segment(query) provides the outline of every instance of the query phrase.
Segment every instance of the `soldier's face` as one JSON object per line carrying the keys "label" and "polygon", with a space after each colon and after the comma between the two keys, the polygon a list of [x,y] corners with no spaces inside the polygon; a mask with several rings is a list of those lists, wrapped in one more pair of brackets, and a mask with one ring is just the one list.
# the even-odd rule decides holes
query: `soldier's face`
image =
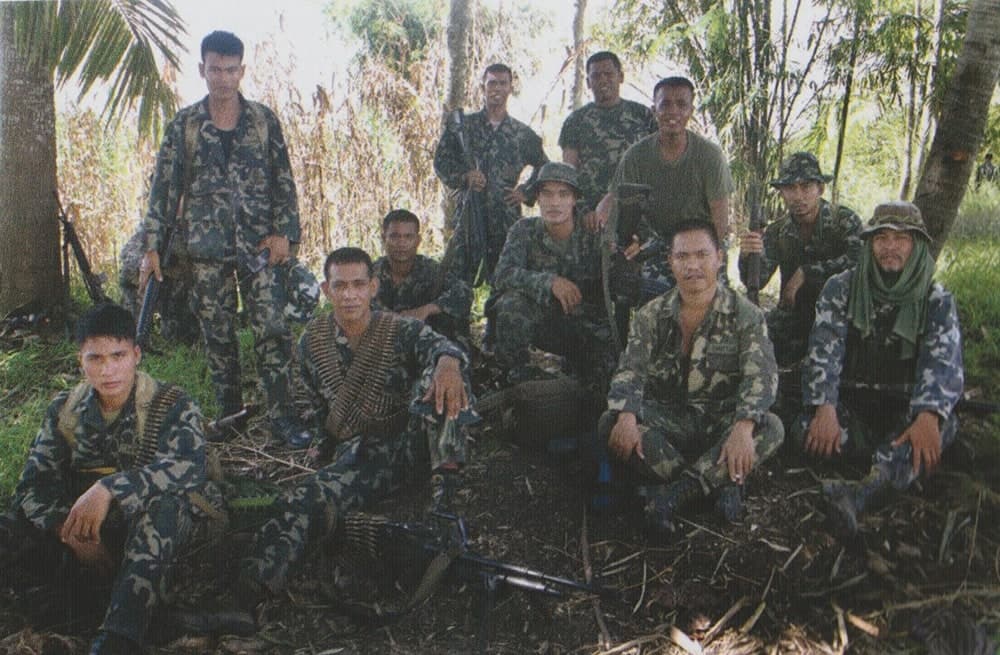
{"label": "soldier's face", "polygon": [[587,86],[592,91],[595,103],[602,106],[616,104],[620,97],[620,87],[624,80],[623,72],[617,69],[613,61],[609,60],[603,60],[591,64],[588,68],[587,77]]}
{"label": "soldier's face", "polygon": [[321,287],[332,306],[335,320],[342,325],[366,320],[370,314],[370,305],[378,291],[378,280],[369,276],[367,265],[363,263],[347,263],[345,264],[331,264],[327,272],[327,279],[322,283]]}
{"label": "soldier's face", "polygon": [[101,406],[106,409],[117,409],[124,405],[130,395],[135,382],[136,370],[141,357],[141,349],[131,340],[102,336],[87,338],[79,349],[78,358],[85,379],[97,392]]}
{"label": "soldier's face", "polygon": [[235,55],[223,55],[210,51],[205,54],[205,61],[199,64],[199,73],[205,79],[210,98],[221,100],[228,100],[236,97],[239,91],[240,84],[244,74],[245,68],[240,57]]}
{"label": "soldier's face", "polygon": [[496,73],[488,72],[483,81],[483,86],[486,104],[488,108],[505,108],[509,97],[512,91],[512,83],[511,76],[503,72]]}
{"label": "soldier's face", "polygon": [[810,222],[818,216],[819,205],[824,189],[824,185],[818,182],[810,180],[796,182],[779,187],[778,191],[782,198],[789,213],[801,222]]}
{"label": "soldier's face", "polygon": [[686,87],[676,87],[668,86],[659,88],[654,98],[653,112],[662,135],[678,135],[684,132],[693,112],[693,93]]}
{"label": "soldier's face", "polygon": [[718,274],[722,261],[722,253],[715,245],[710,236],[704,230],[691,230],[674,235],[669,262],[679,289],[682,295],[697,293],[712,288],[716,285]]}
{"label": "soldier's face", "polygon": [[538,202],[542,218],[547,226],[554,226],[563,224],[573,219],[573,210],[576,200],[576,194],[571,186],[563,182],[547,181],[542,184],[538,193]]}
{"label": "soldier's face", "polygon": [[900,231],[888,229],[884,229],[875,233],[871,239],[871,245],[875,261],[882,271],[893,273],[902,272],[913,250],[914,244],[912,234],[908,231]]}
{"label": "soldier's face", "polygon": [[395,221],[390,223],[388,227],[383,234],[383,246],[387,257],[395,264],[404,264],[414,261],[420,242],[419,227],[411,222]]}

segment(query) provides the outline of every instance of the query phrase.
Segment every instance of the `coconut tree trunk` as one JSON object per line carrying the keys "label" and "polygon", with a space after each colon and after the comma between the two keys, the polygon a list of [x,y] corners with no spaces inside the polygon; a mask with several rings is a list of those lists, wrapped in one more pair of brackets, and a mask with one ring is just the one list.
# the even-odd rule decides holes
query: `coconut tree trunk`
{"label": "coconut tree trunk", "polygon": [[469,61],[471,24],[475,0],[451,0],[447,29],[447,44],[450,60],[449,89],[445,109],[449,111],[462,107],[467,103],[467,91],[469,83]]}
{"label": "coconut tree trunk", "polygon": [[54,192],[57,188],[56,163],[54,87],[51,74],[42,58],[33,63],[16,48],[14,30],[15,3],[0,2],[0,317],[20,307],[29,308],[33,311],[54,309],[62,302],[58,227]]}
{"label": "coconut tree trunk", "polygon": [[933,249],[935,256],[944,244],[968,185],[983,138],[990,102],[1000,74],[1000,0],[971,0],[964,44],[944,98],[943,108],[927,160],[914,197],[914,203],[919,206],[934,242]]}

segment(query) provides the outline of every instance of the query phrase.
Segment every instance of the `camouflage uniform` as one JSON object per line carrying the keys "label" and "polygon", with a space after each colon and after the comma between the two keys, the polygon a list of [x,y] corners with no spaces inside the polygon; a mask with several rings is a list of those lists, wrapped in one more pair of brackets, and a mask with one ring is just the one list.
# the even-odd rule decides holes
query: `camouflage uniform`
{"label": "camouflage uniform", "polygon": [[[529,345],[534,344],[547,351],[566,356],[571,367],[602,393],[614,366],[614,353],[607,316],[601,297],[599,235],[589,233],[578,219],[570,238],[562,243],[549,237],[542,217],[532,217],[519,220],[511,230],[496,269],[497,317],[496,356],[514,376],[529,363]],[[570,316],[564,313],[560,304],[552,294],[551,285],[556,276],[567,278],[579,287],[584,299]]]}
{"label": "camouflage uniform", "polygon": [[[541,138],[526,125],[508,115],[495,129],[491,125],[485,110],[464,116],[465,141],[479,170],[486,176],[485,200],[486,234],[486,253],[468,252],[464,235],[468,226],[454,225],[457,250],[454,257],[453,271],[463,271],[459,276],[469,279],[468,272],[475,274],[476,262],[485,261],[484,279],[490,281],[509,229],[521,216],[521,205],[509,205],[504,198],[505,194],[518,186],[518,180],[525,166],[533,166],[533,174],[524,187],[529,187],[537,176],[538,170],[548,159],[543,149]],[[434,164],[435,172],[444,184],[455,193],[467,188],[463,176],[470,170],[462,151],[458,128],[452,121],[448,121],[435,151]]]}
{"label": "camouflage uniform", "polygon": [[618,163],[624,153],[632,144],[657,131],[657,124],[649,107],[633,101],[623,99],[613,107],[602,107],[592,102],[571,113],[564,122],[559,137],[559,147],[576,149],[579,154],[579,183],[582,196],[577,206],[581,216],[594,210],[607,191]]}
{"label": "camouflage uniform", "polygon": [[[180,111],[167,129],[158,157],[151,188],[149,207],[143,224],[147,250],[160,250],[167,227],[173,225],[181,197],[185,196],[183,219],[186,223],[186,247],[193,264],[193,302],[206,344],[211,374],[222,413],[236,411],[242,404],[240,380],[239,345],[236,335],[237,278],[254,337],[262,384],[272,420],[292,416],[288,365],[292,352],[291,332],[284,316],[289,265],[267,266],[254,275],[247,266],[256,257],[258,244],[269,235],[285,236],[293,245],[301,240],[296,190],[280,125],[271,109],[240,97],[241,111],[227,160],[221,131],[210,120],[207,98]],[[190,159],[192,170],[185,172],[186,132],[190,121],[197,127],[197,150]],[[185,180],[190,182],[185,194]]]}
{"label": "camouflage uniform", "polygon": [[[876,305],[873,332],[864,340],[847,319],[848,296],[855,271],[850,270],[832,277],[823,289],[816,308],[816,322],[809,340],[809,353],[802,372],[802,402],[805,410],[794,429],[796,443],[803,446],[815,407],[824,404],[835,404],[842,429],[841,442],[848,456],[863,458],[870,456],[889,473],[892,485],[904,490],[915,478],[912,467],[912,446],[908,443],[892,448],[891,441],[923,411],[932,411],[941,418],[942,450],[954,441],[958,429],[954,409],[962,394],[964,379],[960,330],[954,298],[939,283],[931,284],[925,326],[915,358],[906,361],[899,356],[900,338],[892,332],[897,308],[887,304]],[[874,387],[882,386],[898,393],[852,392],[839,388],[842,380],[857,382]],[[905,390],[908,397],[898,397],[899,390]]]}
{"label": "camouflage uniform", "polygon": [[[123,545],[124,551],[112,588],[110,601],[101,630],[119,634],[142,644],[152,611],[163,598],[170,565],[189,536],[193,524],[192,493],[205,491],[205,448],[199,408],[183,393],[166,412],[151,463],[141,467],[137,461],[143,444],[137,423],[136,390],[116,418],[108,424],[103,417],[95,394],[89,385],[59,394],[49,406],[42,427],[34,440],[9,513],[0,517],[0,550],[6,557],[15,551],[27,554],[26,566],[46,574],[58,569],[66,547],[59,544],[57,532],[77,498],[97,480],[112,494],[112,507],[101,529],[102,543]],[[71,433],[76,443],[70,443],[60,428],[61,414],[68,412],[74,418]],[[159,384],[140,371],[136,383],[158,390]],[[4,582],[8,582],[14,571],[4,571]]]}
{"label": "camouflage uniform", "polygon": [[785,435],[779,419],[768,411],[776,397],[777,369],[762,312],[741,295],[720,285],[708,314],[693,336],[689,358],[681,353],[680,296],[676,289],[638,309],[633,319],[627,347],[613,376],[608,397],[608,411],[601,420],[599,435],[605,444],[620,411],[636,413],[645,460],[632,460],[640,465],[639,473],[666,483],[683,471],[698,478],[711,489],[730,483],[726,467],[717,463],[723,445],[736,421],[747,419],[755,421],[754,444],[759,463],[776,453]]}
{"label": "camouflage uniform", "polygon": [[[815,315],[815,303],[820,291],[828,278],[854,265],[862,246],[860,235],[862,224],[860,217],[850,208],[838,206],[834,215],[833,206],[826,200],[820,198],[819,213],[814,231],[808,243],[802,240],[798,224],[790,214],[766,227],[763,235],[764,249],[761,260],[759,285],[763,287],[775,272],[779,269],[782,288],[801,266],[806,279],[796,296],[794,308],[776,307],[767,313],[768,332],[773,342],[779,363],[783,365],[796,362],[805,355],[808,338]],[[741,278],[745,284],[749,281],[748,257],[740,257],[738,262]]]}
{"label": "camouflage uniform", "polygon": [[[324,430],[336,394],[323,383],[317,357],[309,350],[310,331],[320,329],[319,321],[333,321],[332,313],[313,319],[300,340],[300,378],[295,399],[304,419],[326,439],[319,448],[333,451],[330,462],[276,500],[275,516],[257,531],[249,555],[242,561],[241,574],[276,592],[286,585],[289,568],[301,559],[308,545],[330,536],[340,515],[391,493],[407,482],[425,475],[444,462],[464,462],[464,431],[442,429],[420,399],[426,391],[439,356],[448,355],[460,360],[465,376],[469,365],[462,351],[421,322],[411,318],[394,317],[399,322],[392,363],[381,382],[384,393],[402,402],[409,402],[409,417],[402,432],[395,434],[357,434],[338,442]],[[345,336],[334,322],[335,346],[344,365],[348,366],[360,354],[352,351]],[[372,312],[373,323],[382,313]]]}
{"label": "camouflage uniform", "polygon": [[417,255],[409,275],[398,286],[393,283],[389,259],[383,256],[374,262],[375,277],[379,279],[379,290],[374,304],[377,309],[396,312],[412,309],[431,303],[437,304],[441,309],[441,313],[431,317],[427,321],[431,328],[453,340],[458,336],[467,334],[473,294],[467,284],[448,271],[442,280],[441,264],[427,256]]}
{"label": "camouflage uniform", "polygon": [[[188,344],[195,344],[200,338],[197,320],[191,308],[191,263],[184,252],[178,252],[179,247],[173,245],[169,262],[164,271],[164,280],[156,305],[161,317],[161,332],[165,338],[172,339]],[[137,320],[141,309],[143,298],[138,292],[139,267],[145,251],[145,240],[141,229],[135,232],[121,251],[120,262],[119,284],[122,294],[122,306],[129,310]]]}

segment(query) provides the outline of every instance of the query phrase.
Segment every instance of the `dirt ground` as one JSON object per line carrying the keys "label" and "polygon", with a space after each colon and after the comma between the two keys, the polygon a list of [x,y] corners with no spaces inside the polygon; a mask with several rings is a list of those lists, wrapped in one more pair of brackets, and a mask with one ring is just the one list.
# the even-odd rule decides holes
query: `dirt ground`
{"label": "dirt ground", "polygon": [[[974,639],[997,635],[1000,619],[1000,467],[996,435],[998,423],[965,415],[962,442],[946,454],[942,471],[905,495],[894,496],[865,516],[861,539],[845,547],[826,528],[819,480],[851,472],[801,461],[786,452],[754,473],[748,483],[747,518],[740,524],[726,524],[708,504],[682,512],[682,531],[670,543],[649,543],[635,507],[601,515],[588,511],[584,483],[589,475],[578,460],[512,444],[494,421],[474,429],[471,457],[454,508],[469,524],[470,548],[481,555],[583,582],[588,560],[596,582],[619,592],[596,602],[593,595],[578,592],[555,598],[500,588],[488,612],[481,583],[444,581],[431,598],[388,625],[374,626],[346,617],[333,598],[335,560],[316,552],[295,576],[287,593],[262,606],[256,636],[179,639],[151,650],[156,653],[434,654],[455,653],[619,654],[722,653],[862,653],[975,652]],[[176,606],[205,609],[230,608],[234,565],[247,533],[232,532],[221,546],[198,547],[184,558],[177,572]],[[23,611],[10,596],[0,599],[0,653],[86,653],[88,628],[64,637],[65,625],[37,632],[25,627]],[[229,471],[251,471],[286,484],[304,473],[302,456],[271,445],[253,428],[247,437],[225,447],[221,458]],[[338,587],[385,611],[403,607],[414,580],[387,587],[379,572],[408,569],[410,578],[420,577],[423,566],[397,562],[373,562]],[[396,520],[423,521],[430,497],[426,485],[416,485],[371,509]],[[681,649],[685,635],[701,643]],[[954,650],[933,650],[935,638]]]}

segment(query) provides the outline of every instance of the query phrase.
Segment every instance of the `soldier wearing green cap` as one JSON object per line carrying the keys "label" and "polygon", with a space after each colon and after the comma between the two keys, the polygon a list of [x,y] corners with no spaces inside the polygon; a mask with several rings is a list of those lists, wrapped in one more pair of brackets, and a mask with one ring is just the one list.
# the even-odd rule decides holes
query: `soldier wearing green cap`
{"label": "soldier wearing green cap", "polygon": [[510,382],[519,382],[534,376],[529,364],[529,346],[535,345],[547,351],[566,356],[572,371],[601,390],[605,389],[614,361],[609,327],[601,299],[599,236],[586,230],[575,211],[579,193],[577,171],[570,164],[550,162],[542,166],[532,191],[537,193],[541,216],[521,219],[512,227],[500,256],[495,275],[497,328],[496,356],[508,370]]}
{"label": "soldier wearing green cap", "polygon": [[879,205],[861,236],[866,240],[857,267],[832,277],[826,284],[817,303],[815,324],[809,339],[809,353],[802,372],[803,413],[794,429],[796,440],[807,454],[827,458],[834,456],[872,457],[869,474],[858,482],[825,484],[823,491],[830,505],[829,515],[842,536],[856,535],[859,516],[877,493],[890,486],[903,491],[921,474],[931,474],[939,466],[942,451],[954,441],[958,426],[954,410],[962,394],[964,379],[960,330],[954,297],[933,279],[934,261],[929,251],[930,239],[917,206],[897,201]]}
{"label": "soldier wearing green cap", "polygon": [[763,287],[776,271],[780,271],[781,289],[778,306],[767,314],[768,329],[779,365],[792,365],[805,355],[808,336],[814,320],[816,299],[828,278],[845,270],[855,263],[861,248],[860,232],[863,223],[855,211],[843,206],[835,207],[822,197],[826,184],[833,178],[822,173],[817,158],[809,152],[796,152],[783,161],[778,178],[769,182],[781,196],[788,213],[761,232],[751,231],[741,236],[739,266],[742,282],[750,285],[748,261],[751,255],[761,254],[760,279],[755,282]]}

